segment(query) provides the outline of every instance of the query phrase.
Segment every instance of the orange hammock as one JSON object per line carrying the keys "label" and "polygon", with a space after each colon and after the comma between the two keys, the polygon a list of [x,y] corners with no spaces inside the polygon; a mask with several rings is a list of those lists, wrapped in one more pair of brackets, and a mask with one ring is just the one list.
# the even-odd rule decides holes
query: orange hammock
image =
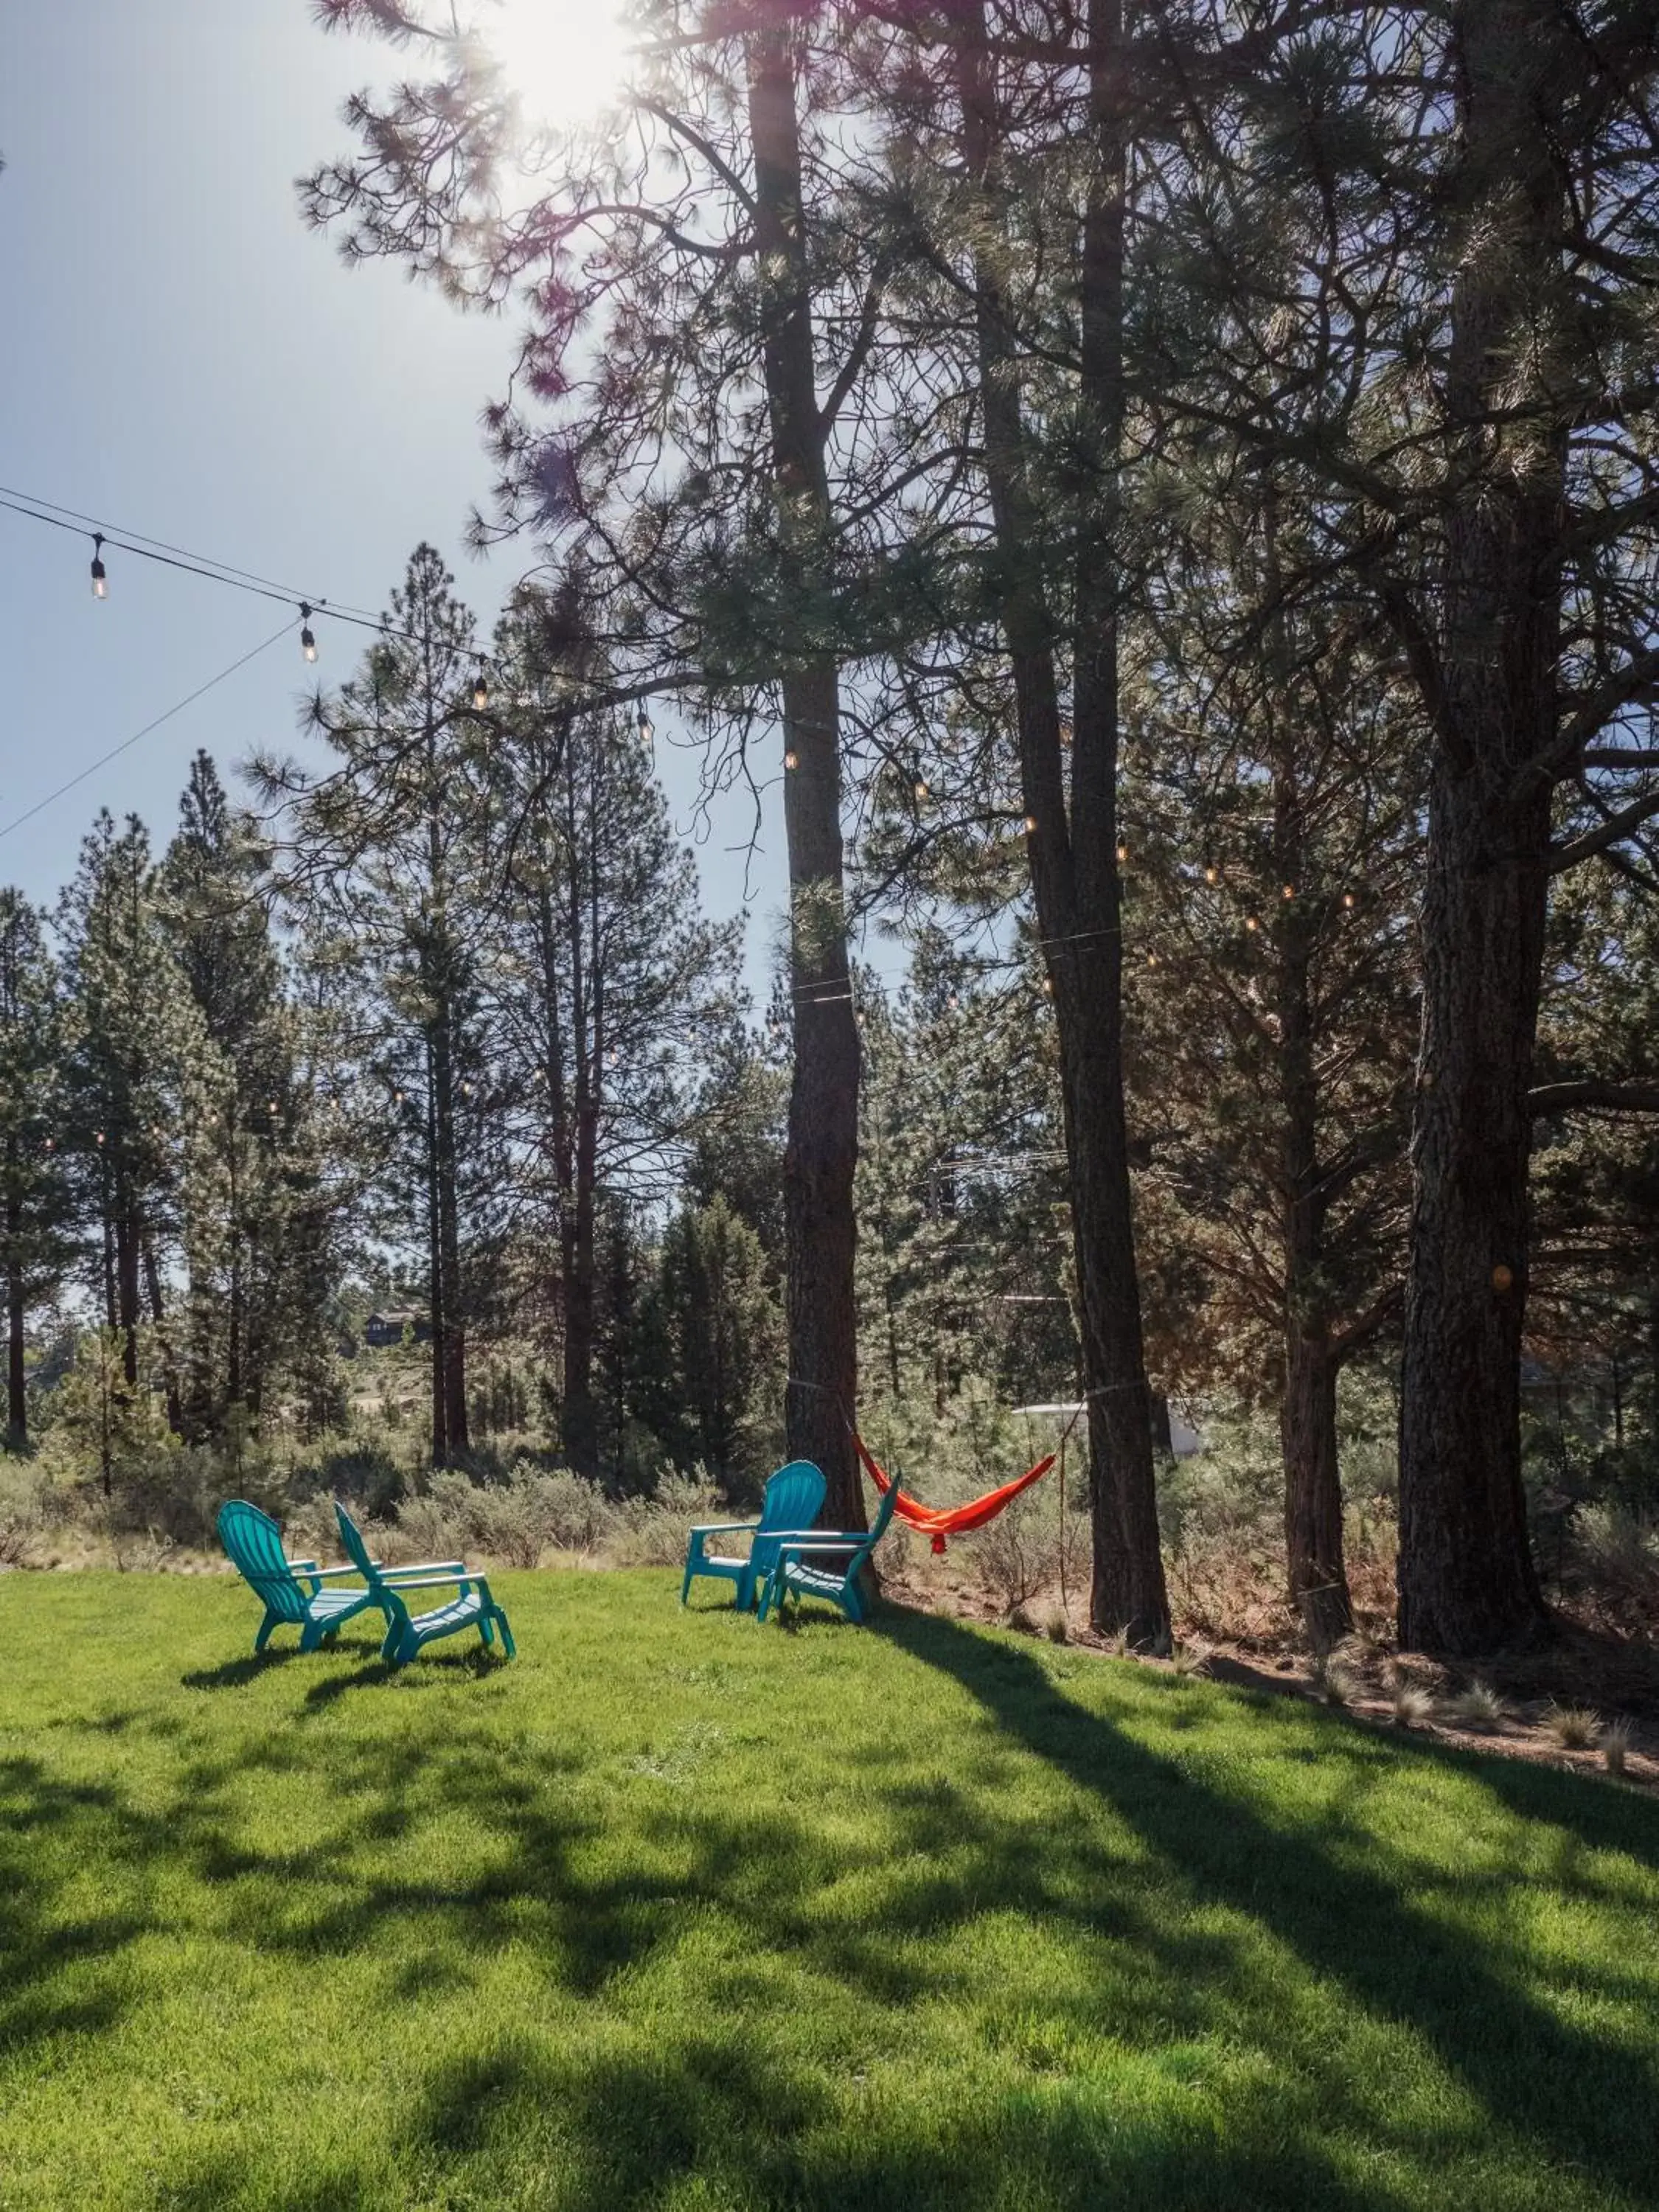
{"label": "orange hammock", "polygon": [[[1048,1454],[1018,1477],[981,1497],[951,1509],[928,1508],[899,1491],[894,1510],[906,1522],[931,1537],[933,1552],[945,1553],[947,1536],[963,1534],[988,1524],[1019,1494],[1045,1474],[1054,1463],[1058,1454]],[[854,1441],[862,1463],[879,1492],[885,1494],[891,1480],[854,1431]]]}

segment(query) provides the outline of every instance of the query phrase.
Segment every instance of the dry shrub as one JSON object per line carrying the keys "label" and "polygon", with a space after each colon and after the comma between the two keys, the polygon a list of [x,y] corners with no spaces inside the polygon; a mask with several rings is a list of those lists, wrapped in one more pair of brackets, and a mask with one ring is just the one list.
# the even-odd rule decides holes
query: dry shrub
{"label": "dry shrub", "polygon": [[1430,1725],[1434,1717],[1435,1706],[1433,1697],[1425,1688],[1407,1680],[1400,1680],[1394,1688],[1392,1712],[1395,1726],[1414,1730]]}
{"label": "dry shrub", "polygon": [[1333,1706],[1345,1708],[1353,1704],[1363,1692],[1364,1683],[1357,1669],[1347,1661],[1339,1656],[1340,1646],[1315,1664],[1313,1678],[1316,1692],[1323,1702]]}
{"label": "dry shrub", "polygon": [[1065,1644],[1069,1639],[1070,1627],[1066,1614],[1060,1607],[1054,1606],[1044,1615],[1042,1625],[1042,1632],[1052,1644]]}
{"label": "dry shrub", "polygon": [[1608,1723],[1601,1729],[1600,1746],[1607,1771],[1613,1777],[1622,1777],[1626,1772],[1629,1756],[1634,1747],[1634,1733],[1628,1721],[1620,1718]]}
{"label": "dry shrub", "polygon": [[1445,1717],[1454,1725],[1476,1732],[1500,1733],[1512,1716],[1509,1703],[1490,1686],[1477,1680],[1446,1702],[1443,1711]]}
{"label": "dry shrub", "polygon": [[1575,1518],[1571,1536],[1571,1564],[1576,1603],[1592,1617],[1619,1627],[1650,1630],[1659,1617],[1659,1522],[1615,1505],[1586,1505]]}
{"label": "dry shrub", "polygon": [[624,1499],[614,1507],[605,1547],[608,1563],[617,1565],[677,1565],[684,1560],[691,1528],[696,1522],[722,1517],[722,1501],[720,1491],[700,1473],[687,1476],[665,1470],[652,1496]]}
{"label": "dry shrub", "polygon": [[1004,1612],[1010,1615],[1058,1580],[1060,1564],[1060,1535],[1056,1511],[1028,1490],[973,1537],[973,1559],[980,1579]]}
{"label": "dry shrub", "polygon": [[1183,1642],[1176,1643],[1172,1650],[1170,1664],[1176,1675],[1184,1680],[1197,1679],[1207,1672],[1210,1657],[1210,1651],[1202,1645]]}
{"label": "dry shrub", "polygon": [[1598,1714],[1588,1707],[1556,1705],[1545,1716],[1545,1727],[1553,1741],[1563,1749],[1579,1750],[1595,1748],[1600,1736],[1601,1723]]}

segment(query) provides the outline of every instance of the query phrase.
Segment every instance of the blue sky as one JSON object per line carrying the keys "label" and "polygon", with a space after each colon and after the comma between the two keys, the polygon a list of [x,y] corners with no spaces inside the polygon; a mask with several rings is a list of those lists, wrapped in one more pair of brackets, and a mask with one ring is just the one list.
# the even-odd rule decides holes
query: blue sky
{"label": "blue sky", "polygon": [[[490,482],[477,417],[506,380],[511,326],[463,317],[386,265],[349,270],[298,219],[294,179],[347,143],[337,111],[347,91],[386,72],[385,50],[319,33],[307,0],[15,0],[0,10],[0,276],[9,308],[0,343],[0,483],[334,599],[378,609],[420,538],[440,546],[485,626],[529,556],[507,547],[481,563],[461,550],[465,517]],[[0,512],[0,610],[9,664],[0,725],[0,880],[47,904],[72,871],[80,839],[99,805],[140,812],[163,841],[192,754],[204,744],[227,770],[257,745],[300,747],[295,721],[307,673],[288,638],[10,835],[5,827],[64,781],[271,634],[283,608],[109,552],[110,598],[97,605],[88,583],[91,543]],[[526,70],[551,63],[560,82],[598,80],[608,62],[580,45],[595,12],[573,0],[512,0],[511,52]],[[723,849],[747,829],[738,809],[716,820],[699,854],[708,906],[728,915],[742,902],[744,860]],[[781,827],[773,818],[757,868],[749,955],[757,985],[781,903]],[[665,744],[658,748],[678,819],[690,826],[695,765]],[[321,676],[346,673],[362,635],[318,621]]]}

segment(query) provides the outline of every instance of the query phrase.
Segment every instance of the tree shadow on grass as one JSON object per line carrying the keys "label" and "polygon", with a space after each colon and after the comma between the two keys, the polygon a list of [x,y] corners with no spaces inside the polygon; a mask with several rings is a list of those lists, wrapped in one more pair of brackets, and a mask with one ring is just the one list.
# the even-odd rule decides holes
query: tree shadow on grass
{"label": "tree shadow on grass", "polygon": [[[878,1630],[908,1655],[951,1676],[983,1705],[1008,1735],[1108,1805],[1198,1898],[1256,1921],[1315,1973],[1340,1985],[1379,2021],[1399,2021],[1415,2032],[1498,2124],[1535,2154],[1650,2203],[1658,2202],[1653,2163],[1656,2081],[1650,2060],[1636,2051],[1578,2029],[1533,1999],[1474,1941],[1379,1875],[1334,1852],[1343,1838],[1267,1825],[1242,1796],[1218,1794],[1196,1776],[1193,1765],[1151,1751],[1109,1719],[1063,1695],[1036,1658],[937,1616],[888,1608]],[[1540,1772],[1518,1784],[1509,1801],[1535,1819],[1560,1818],[1574,1781]],[[1651,1829],[1621,1807],[1602,1807],[1599,1843],[1651,1842]],[[1416,1745],[1390,1748],[1395,1759],[1430,1755]]]}
{"label": "tree shadow on grass", "polygon": [[62,1913],[52,1889],[34,1879],[34,1863],[56,1832],[100,1821],[118,1811],[117,1795],[101,1784],[58,1782],[32,1757],[10,1757],[0,1763],[0,2057],[60,2037],[91,2033],[115,2025],[125,2008],[124,1984],[115,1968],[119,1953],[151,1929],[155,1923],[144,1915],[116,1911]]}
{"label": "tree shadow on grass", "polygon": [[239,1688],[304,1656],[295,1648],[284,1647],[222,1662],[214,1668],[188,1671],[179,1677],[182,1687],[205,1692]]}

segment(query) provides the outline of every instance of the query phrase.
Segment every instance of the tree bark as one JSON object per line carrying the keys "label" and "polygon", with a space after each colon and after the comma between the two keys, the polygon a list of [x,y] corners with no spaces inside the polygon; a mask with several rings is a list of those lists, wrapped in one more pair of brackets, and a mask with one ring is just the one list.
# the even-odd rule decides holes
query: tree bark
{"label": "tree bark", "polygon": [[447,1325],[441,1252],[441,1208],[436,1106],[437,1091],[434,1038],[429,1031],[426,1042],[426,1168],[428,1225],[428,1297],[430,1350],[431,1453],[434,1465],[447,1464],[449,1448],[444,1348]]}
{"label": "tree bark", "polygon": [[27,1410],[25,1365],[25,1330],[26,1301],[21,1252],[22,1229],[21,1207],[15,1197],[9,1203],[7,1219],[8,1408],[7,1442],[9,1449],[21,1452],[27,1446]]}
{"label": "tree bark", "polygon": [[435,1120],[440,1269],[445,1323],[441,1357],[436,1361],[443,1396],[446,1447],[450,1455],[467,1449],[469,1432],[465,1385],[464,1303],[460,1277],[457,1144],[454,1123],[454,1081],[449,1008],[446,1004],[436,1028],[434,1060]]}
{"label": "tree bark", "polygon": [[[1272,932],[1277,986],[1280,1135],[1279,1184],[1283,1276],[1282,1307],[1285,1367],[1280,1414],[1288,1595],[1317,1651],[1327,1651],[1354,1626],[1346,1573],[1336,1404],[1339,1367],[1326,1272],[1329,1181],[1320,1154],[1320,1092],[1311,971],[1312,907],[1301,896],[1279,903]],[[1305,812],[1293,726],[1281,720],[1270,730],[1268,749],[1274,772],[1273,841],[1275,866],[1282,884],[1303,891],[1309,875]],[[1269,485],[1265,516],[1266,580],[1270,599],[1279,590],[1276,499]],[[1276,623],[1271,634],[1273,682],[1264,711],[1274,716],[1285,658]]]}
{"label": "tree bark", "polygon": [[[1097,0],[1091,19],[1092,111],[1099,160],[1085,218],[1082,278],[1083,398],[1099,428],[1103,479],[1091,493],[1095,526],[1082,535],[1077,567],[1073,763],[1068,815],[1053,629],[1041,565],[1042,522],[1031,506],[1012,330],[1002,299],[995,246],[975,247],[976,337],[988,486],[1002,574],[1000,620],[1011,657],[1030,872],[1059,1040],[1064,1139],[1069,1173],[1085,1393],[1088,1401],[1092,1533],[1091,1625],[1157,1650],[1169,1648],[1171,1627],[1158,1537],[1151,1416],[1133,1237],[1122,1060],[1121,887],[1117,856],[1118,666],[1115,530],[1117,451],[1121,422],[1125,155],[1108,58],[1121,41],[1115,0]],[[982,4],[966,9],[959,80],[969,173],[988,191],[995,191],[997,117]]]}
{"label": "tree bark", "polygon": [[[791,894],[791,951],[794,1052],[784,1167],[788,1374],[785,1432],[790,1456],[813,1460],[826,1475],[825,1524],[854,1529],[867,1526],[861,1483],[848,1429],[857,1395],[854,1207],[860,1047],[851,994],[844,903],[838,672],[832,659],[820,655],[785,665],[781,681],[785,745],[798,764],[785,774],[785,815]],[[781,529],[790,546],[792,581],[802,593],[822,580],[830,507],[823,423],[817,396],[792,32],[787,23],[752,32],[747,49],[748,112],[755,168],[755,222],[764,321],[763,365]]]}
{"label": "tree bark", "polygon": [[[1423,1021],[1413,1146],[1413,1191],[1406,1310],[1401,1449],[1400,1641],[1410,1648],[1471,1656],[1536,1635],[1547,1619],[1527,1537],[1520,1452],[1519,1364],[1528,1278],[1529,1103],[1546,923],[1552,782],[1528,768],[1549,754],[1557,735],[1559,635],[1566,518],[1564,435],[1534,360],[1532,321],[1559,281],[1563,213],[1550,115],[1565,33],[1542,0],[1469,0],[1455,15],[1463,144],[1462,197],[1502,250],[1465,252],[1454,289],[1446,405],[1457,450],[1479,473],[1449,501],[1446,520],[1437,744],[1431,775],[1423,923]],[[1496,465],[1494,417],[1522,399],[1535,410]]]}
{"label": "tree bark", "polygon": [[597,872],[597,856],[590,850],[584,858],[579,843],[574,789],[567,783],[567,843],[570,861],[567,915],[571,980],[573,1084],[569,1201],[563,1240],[565,1327],[563,1431],[567,1455],[575,1471],[592,1477],[599,1472],[599,1420],[593,1380],[597,1312],[595,1193],[597,1121],[595,1087],[600,1050],[596,949],[586,942],[584,872],[591,884]]}

